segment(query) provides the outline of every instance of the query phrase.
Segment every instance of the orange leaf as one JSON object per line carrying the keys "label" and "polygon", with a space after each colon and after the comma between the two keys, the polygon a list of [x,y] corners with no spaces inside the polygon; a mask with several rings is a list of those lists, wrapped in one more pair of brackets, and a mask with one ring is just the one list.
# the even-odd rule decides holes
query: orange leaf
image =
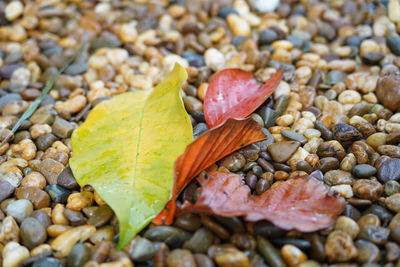
{"label": "orange leaf", "polygon": [[216,128],[209,130],[200,136],[186,148],[185,152],[179,157],[175,163],[175,182],[171,201],[166,205],[167,210],[163,210],[153,222],[157,224],[171,224],[173,219],[175,208],[175,201],[178,195],[190,182],[198,174],[219,160],[239,149],[251,144],[265,139],[266,135],[262,131],[259,125],[252,118],[248,118],[243,120],[228,119],[224,124]]}
{"label": "orange leaf", "polygon": [[345,202],[343,198],[334,196],[331,192],[322,182],[311,176],[305,176],[291,179],[269,190],[258,196],[251,195],[249,187],[245,185],[241,176],[233,173],[212,172],[208,174],[208,178],[199,178],[198,181],[202,186],[199,190],[198,201],[194,204],[186,202],[182,205],[178,213],[196,212],[197,213],[208,213],[220,216],[244,216],[245,220],[250,221],[269,220],[280,228],[288,230],[294,229],[304,232],[311,232],[328,227],[333,224],[334,220],[343,210],[345,206]]}

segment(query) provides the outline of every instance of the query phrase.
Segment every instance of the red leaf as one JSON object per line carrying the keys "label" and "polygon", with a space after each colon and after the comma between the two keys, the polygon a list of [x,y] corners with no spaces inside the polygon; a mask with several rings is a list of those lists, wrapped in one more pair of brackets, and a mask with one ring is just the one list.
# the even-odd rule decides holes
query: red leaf
{"label": "red leaf", "polygon": [[278,86],[281,80],[283,73],[281,69],[263,86],[259,83],[257,81],[252,73],[238,69],[224,69],[216,74],[211,80],[205,95],[204,102],[204,113],[206,121],[209,127],[212,128],[219,125],[229,118],[241,119],[246,117],[258,108],[274,91]]}
{"label": "red leaf", "polygon": [[333,224],[334,220],[343,210],[345,206],[345,201],[340,197],[334,196],[322,182],[311,176],[307,176],[291,179],[269,190],[258,196],[254,196],[250,194],[249,186],[244,185],[241,176],[231,173],[213,172],[208,174],[208,179],[200,178],[198,180],[202,186],[199,190],[198,201],[194,204],[185,201],[178,213],[183,213],[192,212],[201,213],[205,212],[221,216],[244,216],[245,220],[250,221],[269,220],[277,226],[283,229],[289,230],[294,229],[304,232],[309,232],[314,231],[328,227]]}
{"label": "red leaf", "polygon": [[265,139],[266,135],[262,131],[259,125],[251,118],[243,120],[228,119],[224,124],[219,127],[209,130],[200,136],[186,148],[185,152],[179,157],[175,163],[175,181],[174,188],[171,200],[166,206],[167,210],[163,210],[153,222],[157,224],[171,224],[173,219],[175,208],[175,200],[179,193],[189,184],[192,179],[202,171],[206,169],[219,160],[241,148],[251,144]]}

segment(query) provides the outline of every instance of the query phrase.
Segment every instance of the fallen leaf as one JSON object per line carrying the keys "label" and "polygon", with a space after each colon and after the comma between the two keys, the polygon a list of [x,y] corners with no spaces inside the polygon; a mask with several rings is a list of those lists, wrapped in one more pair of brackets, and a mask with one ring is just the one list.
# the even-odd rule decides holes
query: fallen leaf
{"label": "fallen leaf", "polygon": [[192,129],[191,124],[180,97],[180,87],[187,77],[186,70],[177,64],[172,72],[157,86],[152,90],[139,91],[131,92],[114,97],[97,105],[89,115],[87,119],[72,135],[73,156],[70,161],[70,166],[75,177],[81,186],[88,184],[92,186],[115,212],[119,220],[120,231],[119,248],[123,247],[162,210],[170,198],[174,181],[174,162],[192,140]]}
{"label": "fallen leaf", "polygon": [[193,204],[185,201],[177,213],[180,214],[189,212],[202,213],[208,213],[220,216],[244,216],[245,221],[251,221],[268,220],[280,228],[287,230],[295,229],[302,232],[310,232],[325,228],[333,224],[334,220],[343,210],[345,206],[345,201],[340,197],[336,197],[322,182],[311,176],[307,176],[290,179],[269,190],[258,196],[251,195],[249,187],[245,185],[241,176],[233,173],[212,172],[208,174],[208,178],[198,178],[198,182],[202,185],[198,192],[197,202]]}
{"label": "fallen leaf", "polygon": [[258,108],[274,91],[278,86],[283,75],[282,69],[278,71],[268,82],[262,85],[257,81],[252,73],[239,69],[224,69],[216,74],[211,80],[208,86],[204,99],[204,116],[209,127],[212,128],[219,125],[229,118],[241,119],[246,117]]}
{"label": "fallen leaf", "polygon": [[176,208],[175,203],[176,198],[181,191],[189,184],[192,179],[202,171],[206,169],[219,160],[239,149],[251,144],[265,139],[266,137],[261,128],[253,119],[249,118],[242,120],[228,119],[224,124],[216,128],[210,130],[201,135],[192,143],[187,147],[185,151],[177,160],[175,164],[175,181],[173,195],[165,210],[153,222],[157,224],[171,224],[173,220],[174,212]]}

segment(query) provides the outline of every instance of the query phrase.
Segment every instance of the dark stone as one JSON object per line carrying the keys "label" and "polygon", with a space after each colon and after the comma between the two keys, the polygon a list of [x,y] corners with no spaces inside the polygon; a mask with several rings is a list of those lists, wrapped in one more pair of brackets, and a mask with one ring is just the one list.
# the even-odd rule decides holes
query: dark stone
{"label": "dark stone", "polygon": [[135,240],[135,243],[133,247],[129,250],[129,254],[132,259],[136,262],[142,262],[150,260],[153,258],[156,252],[152,242],[145,238],[142,238]]}
{"label": "dark stone", "polygon": [[203,133],[207,131],[209,129],[206,123],[201,122],[201,123],[196,124],[193,128],[193,138],[196,139]]}
{"label": "dark stone", "polygon": [[218,12],[218,16],[222,18],[222,19],[226,19],[228,15],[233,14],[239,15],[238,11],[235,9],[231,7],[222,7],[224,8],[220,8]]}
{"label": "dark stone", "polygon": [[157,226],[148,230],[144,233],[144,237],[150,239],[148,240],[155,241],[164,242],[168,245],[173,248],[181,247],[184,241],[189,240],[191,236],[192,235],[188,232],[172,226]]}
{"label": "dark stone", "polygon": [[186,51],[182,53],[182,57],[186,59],[189,63],[189,65],[194,67],[199,68],[203,66],[205,66],[205,60],[203,55],[196,53],[188,51]]}
{"label": "dark stone", "polygon": [[32,266],[33,267],[61,267],[63,266],[60,261],[60,260],[57,259],[52,257],[44,257],[46,258],[42,258],[35,262],[34,263]]}
{"label": "dark stone", "polygon": [[48,185],[45,189],[46,191],[50,196],[53,202],[58,203],[66,204],[67,202],[68,197],[71,193],[71,191],[57,184],[53,184],[52,185]]}
{"label": "dark stone", "polygon": [[325,80],[325,83],[328,85],[334,85],[345,80],[346,76],[347,75],[343,72],[338,70],[333,70],[329,72]]}
{"label": "dark stone", "polygon": [[383,53],[379,52],[370,52],[362,56],[363,62],[367,64],[368,65],[378,65],[381,60],[383,59],[384,55]]}
{"label": "dark stone", "polygon": [[45,242],[47,238],[47,234],[46,230],[40,222],[36,219],[32,217],[28,217],[22,221],[20,228],[20,233],[23,245],[28,248],[31,249]]}
{"label": "dark stone", "polygon": [[315,168],[320,170],[324,173],[325,173],[331,170],[339,169],[340,165],[340,164],[337,158],[331,157],[324,157],[326,158],[321,158],[316,165]]}
{"label": "dark stone", "polygon": [[11,76],[14,71],[20,67],[22,67],[18,64],[10,64],[5,66],[4,65],[1,69],[0,67],[0,78],[7,79],[5,80],[10,80]]}
{"label": "dark stone", "polygon": [[21,96],[18,94],[12,93],[4,95],[0,99],[0,112],[6,104],[12,101],[16,101],[21,100]]}
{"label": "dark stone", "polygon": [[76,62],[69,65],[65,71],[65,74],[70,75],[78,75],[84,73],[89,67],[89,65],[85,62],[79,61],[81,62]]}
{"label": "dark stone", "polygon": [[400,159],[396,158],[394,158],[384,161],[378,169],[377,176],[380,181],[384,183],[390,180],[394,180],[399,181],[400,177]]}
{"label": "dark stone", "polygon": [[78,243],[73,246],[73,247],[70,253],[67,257],[67,266],[70,267],[82,267],[86,264],[85,263],[89,261],[91,257],[91,252],[89,248],[87,247],[82,243]]}
{"label": "dark stone", "polygon": [[362,137],[361,133],[355,128],[345,123],[339,123],[335,125],[334,130],[334,136],[336,140],[340,142],[343,146],[347,147],[351,145],[354,142],[361,139]]}
{"label": "dark stone", "polygon": [[113,212],[111,208],[107,205],[102,205],[94,211],[92,215],[89,217],[88,224],[96,227],[100,227],[106,224],[112,217],[114,213]]}
{"label": "dark stone", "polygon": [[388,46],[392,53],[396,55],[396,56],[400,56],[400,37],[397,35],[390,35],[386,40],[386,42]]}
{"label": "dark stone", "polygon": [[42,224],[45,229],[52,224],[52,222],[50,218],[44,211],[40,210],[35,210],[31,213],[30,217],[32,217],[36,219]]}
{"label": "dark stone", "polygon": [[376,173],[376,168],[368,164],[359,164],[354,167],[352,171],[353,175],[354,175],[359,178],[368,178],[372,176]]}
{"label": "dark stone", "polygon": [[15,189],[9,182],[4,180],[0,180],[0,202],[1,202],[6,199],[12,195]]}
{"label": "dark stone", "polygon": [[266,30],[262,30],[259,35],[259,41],[258,41],[260,46],[264,45],[268,45],[272,43],[277,40],[278,40],[278,36],[277,32],[274,31],[269,29],[264,29]]}
{"label": "dark stone", "polygon": [[79,186],[74,177],[70,168],[71,167],[65,167],[58,176],[57,179],[57,184],[63,187],[71,190],[78,189],[79,187]]}
{"label": "dark stone", "polygon": [[83,215],[81,212],[72,210],[66,208],[65,210],[64,208],[64,214],[67,218],[72,226],[77,226],[86,224],[87,220]]}
{"label": "dark stone", "polygon": [[44,151],[52,145],[57,139],[57,137],[50,133],[41,136],[36,139],[36,145],[38,149]]}

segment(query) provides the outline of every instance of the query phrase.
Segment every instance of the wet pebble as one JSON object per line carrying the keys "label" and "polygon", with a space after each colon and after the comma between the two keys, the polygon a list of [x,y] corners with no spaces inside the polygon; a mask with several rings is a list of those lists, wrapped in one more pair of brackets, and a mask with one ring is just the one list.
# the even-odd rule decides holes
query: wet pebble
{"label": "wet pebble", "polygon": [[192,254],[189,250],[181,249],[177,249],[172,251],[168,254],[166,261],[167,266],[170,267],[180,266],[185,267],[196,267],[196,263],[194,258]]}
{"label": "wet pebble", "polygon": [[81,267],[85,265],[85,263],[89,261],[91,257],[91,252],[89,248],[82,243],[78,243],[73,246],[73,247],[71,251],[67,257],[67,263],[68,267]]}
{"label": "wet pebble", "polygon": [[346,262],[351,260],[357,257],[357,250],[351,238],[347,233],[340,231],[332,231],[328,236],[325,245],[325,252],[327,257],[330,262]]}
{"label": "wet pebble", "polygon": [[378,169],[377,176],[380,181],[385,182],[392,180],[399,180],[400,178],[400,159],[394,158],[384,161]]}
{"label": "wet pebble", "polygon": [[335,125],[334,130],[334,135],[335,139],[339,141],[342,145],[347,147],[348,146],[352,144],[353,142],[358,140],[362,138],[362,136],[360,132],[355,128],[347,124],[343,123],[339,123]]}
{"label": "wet pebble", "polygon": [[135,244],[129,252],[130,257],[136,262],[143,262],[152,259],[156,252],[152,243],[148,239],[144,238],[140,238],[136,240],[135,239]]}
{"label": "wet pebble", "polygon": [[351,174],[351,173],[345,171],[339,170],[332,170],[325,173],[324,178],[325,183],[332,186],[334,185],[347,184],[353,184],[354,180],[354,179]]}
{"label": "wet pebble", "polygon": [[194,253],[202,253],[206,252],[208,248],[213,242],[214,238],[212,232],[205,228],[199,228],[193,235],[189,240],[184,247],[190,250]]}
{"label": "wet pebble", "polygon": [[33,204],[34,208],[37,209],[45,208],[50,206],[50,198],[48,194],[45,191],[35,187],[20,187],[16,189],[15,194],[16,198],[19,199],[25,199],[29,200],[29,202]]}
{"label": "wet pebble", "polygon": [[381,253],[379,248],[374,244],[370,242],[363,240],[358,240],[354,243],[358,251],[357,260],[360,264],[365,263],[378,263],[381,258]]}
{"label": "wet pebble", "polygon": [[172,226],[157,226],[146,231],[144,235],[144,237],[152,241],[155,241],[164,242],[170,246],[174,248],[175,247],[181,247],[184,241],[189,240],[191,236],[192,235],[188,232]]}
{"label": "wet pebble", "polygon": [[33,263],[32,267],[62,267],[62,263],[58,259],[51,257],[45,257],[38,260]]}
{"label": "wet pebble", "polygon": [[67,202],[68,197],[71,193],[71,191],[56,184],[52,184],[54,185],[47,185],[45,189],[51,198],[53,202],[57,203],[61,203],[66,204]]}
{"label": "wet pebble", "polygon": [[296,151],[299,147],[300,143],[296,141],[280,141],[282,142],[277,142],[272,144],[268,147],[268,151],[271,155],[275,162],[280,162],[278,163],[286,162]]}
{"label": "wet pebble", "polygon": [[21,236],[22,244],[29,249],[31,249],[45,242],[47,238],[47,234],[45,229],[43,225],[36,219],[31,217],[28,217],[22,221],[20,228],[20,232]]}
{"label": "wet pebble", "polygon": [[353,175],[354,175],[359,178],[368,178],[372,176],[376,173],[376,168],[375,168],[368,164],[361,164],[355,166],[352,171]]}
{"label": "wet pebble", "polygon": [[71,190],[79,188],[79,186],[76,181],[74,177],[70,168],[68,167],[64,168],[63,169],[58,175],[57,178],[57,184],[63,187]]}
{"label": "wet pebble", "polygon": [[28,200],[24,199],[18,199],[20,200],[11,201],[13,202],[9,203],[6,209],[6,213],[10,216],[14,217],[16,221],[20,223],[26,218],[33,212],[33,207],[32,203]]}
{"label": "wet pebble", "polygon": [[109,222],[113,215],[114,214],[111,208],[107,205],[103,205],[99,207],[90,215],[87,223],[96,227],[100,227],[104,225],[108,222]]}

